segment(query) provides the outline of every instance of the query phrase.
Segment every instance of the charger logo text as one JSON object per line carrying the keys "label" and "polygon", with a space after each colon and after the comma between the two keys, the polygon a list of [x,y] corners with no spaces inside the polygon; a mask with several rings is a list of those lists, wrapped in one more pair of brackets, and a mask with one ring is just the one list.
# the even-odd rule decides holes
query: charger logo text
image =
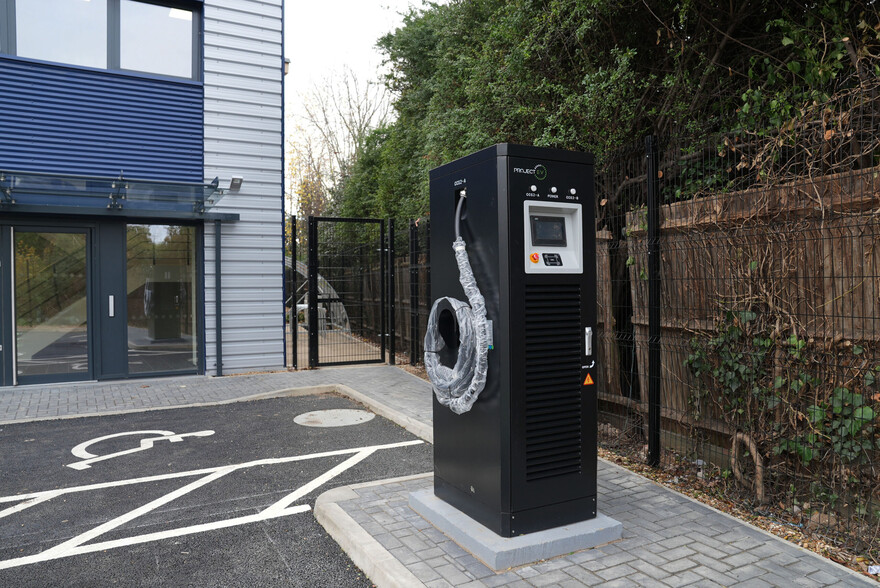
{"label": "charger logo text", "polygon": [[548,174],[547,170],[544,166],[539,164],[533,168],[526,168],[514,167],[512,172],[521,174],[534,175],[538,180],[542,180],[546,178]]}

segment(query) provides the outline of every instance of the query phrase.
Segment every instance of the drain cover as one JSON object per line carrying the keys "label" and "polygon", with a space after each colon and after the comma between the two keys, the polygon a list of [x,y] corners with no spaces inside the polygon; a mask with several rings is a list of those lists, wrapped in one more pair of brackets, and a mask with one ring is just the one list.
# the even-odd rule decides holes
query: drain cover
{"label": "drain cover", "polygon": [[294,418],[294,422],[302,426],[317,427],[337,427],[361,424],[371,420],[376,416],[372,413],[367,411],[352,409],[333,409],[329,410],[320,410],[301,414]]}

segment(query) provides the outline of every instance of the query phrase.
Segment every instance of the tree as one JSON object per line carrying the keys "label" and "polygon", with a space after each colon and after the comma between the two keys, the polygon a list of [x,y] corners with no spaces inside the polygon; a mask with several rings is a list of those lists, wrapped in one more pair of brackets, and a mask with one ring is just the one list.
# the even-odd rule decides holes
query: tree
{"label": "tree", "polygon": [[368,136],[373,129],[383,126],[388,120],[390,107],[384,85],[373,82],[363,82],[350,68],[345,67],[340,74],[330,76],[306,94],[303,102],[304,112],[299,122],[300,128],[304,134],[310,157],[321,162],[323,180],[328,194],[340,193],[354,163],[360,155]]}
{"label": "tree", "polygon": [[[331,210],[339,211],[336,201],[340,201],[353,166],[361,156],[373,130],[387,123],[390,110],[385,85],[360,80],[352,70],[345,68],[340,74],[331,76],[309,91],[304,98],[304,113],[296,122],[292,139],[288,145],[288,161],[289,209],[295,210],[299,218],[324,215]],[[305,243],[307,227],[302,222],[296,232],[297,243]],[[294,232],[288,221],[286,229],[288,239],[293,238]]]}
{"label": "tree", "polygon": [[[807,102],[823,99],[843,87],[877,76],[878,8],[874,2],[833,0],[789,4],[772,0],[734,0],[722,3],[706,0],[638,2],[610,0],[460,0],[409,12],[400,28],[379,40],[390,70],[385,82],[393,95],[397,118],[375,138],[370,160],[352,168],[351,188],[344,191],[343,201],[353,200],[361,211],[376,214],[397,210],[426,211],[428,170],[479,148],[504,141],[594,152],[599,158],[649,133],[702,135],[741,128],[769,128],[783,123]],[[366,200],[365,186],[375,191]]]}
{"label": "tree", "polygon": [[[321,216],[328,210],[330,201],[330,192],[332,185],[326,171],[327,159],[320,151],[320,147],[316,148],[312,139],[298,128],[294,135],[296,139],[289,144],[288,155],[288,182],[291,187],[291,196],[292,204],[298,218],[304,221],[310,216]],[[288,239],[295,238],[299,245],[307,242],[307,226],[305,222],[299,222],[295,231],[290,225],[290,220],[286,219],[286,231]]]}

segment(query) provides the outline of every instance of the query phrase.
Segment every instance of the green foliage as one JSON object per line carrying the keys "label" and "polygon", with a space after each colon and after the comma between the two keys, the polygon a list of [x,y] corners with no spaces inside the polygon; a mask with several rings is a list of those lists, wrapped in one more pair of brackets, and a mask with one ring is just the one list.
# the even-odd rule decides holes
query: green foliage
{"label": "green foliage", "polygon": [[[837,367],[830,371],[818,361],[821,356],[826,362],[830,354],[828,349],[796,334],[781,334],[770,315],[750,309],[725,310],[710,334],[693,336],[690,345],[692,350],[685,362],[694,378],[689,399],[693,418],[700,419],[707,415],[736,431],[745,431],[763,457],[776,456],[763,471],[791,482],[789,500],[796,504],[811,503],[811,510],[822,512],[830,509],[848,513],[851,519],[873,524],[870,519],[880,515],[865,483],[876,478],[874,470],[880,446],[877,384],[880,379],[880,365],[864,361],[874,350],[846,343],[836,347]],[[758,265],[744,259],[750,273],[758,269]],[[830,373],[845,384],[838,384],[828,379]]]}
{"label": "green foliage", "polygon": [[867,461],[869,453],[876,448],[880,449],[880,440],[873,440],[875,412],[871,407],[866,405],[863,395],[851,391],[844,387],[836,387],[829,400],[807,407],[805,416],[811,427],[811,432],[780,441],[774,449],[775,454],[786,452],[795,453],[805,465],[828,452],[840,458],[843,463],[858,463]]}
{"label": "green foliage", "polygon": [[772,345],[772,340],[760,334],[750,336],[746,334],[749,324],[757,320],[757,314],[751,310],[739,311],[726,311],[717,328],[717,334],[704,343],[696,337],[691,340],[691,353],[684,363],[700,382],[710,379],[712,385],[696,392],[695,402],[716,390],[720,391],[724,411],[736,420],[736,416],[743,414],[747,405],[755,398],[766,409],[774,408],[780,402],[775,389],[766,389],[761,385],[766,375],[765,359]]}
{"label": "green foliage", "polygon": [[795,358],[799,360],[804,360],[804,349],[808,343],[804,340],[799,338],[795,335],[792,335],[788,338],[787,343],[789,347],[789,353]]}
{"label": "green foliage", "polygon": [[692,199],[698,196],[716,195],[730,190],[733,182],[726,170],[727,162],[721,156],[700,158],[694,161],[680,161],[680,172],[675,183],[667,187],[662,194],[665,202],[669,203]]}
{"label": "green foliage", "polygon": [[866,372],[864,376],[864,385],[867,387],[872,387],[877,381],[877,377],[874,372],[880,373],[880,364],[874,368]]}
{"label": "green foliage", "polygon": [[[879,54],[877,7],[865,2],[780,3],[763,0],[747,4],[668,0],[646,3],[605,0],[458,0],[409,12],[399,28],[378,41],[390,70],[385,82],[393,94],[397,120],[373,136],[372,152],[366,150],[342,190],[340,207],[370,214],[399,214],[403,211],[427,212],[427,170],[473,151],[504,141],[594,152],[600,158],[647,133],[690,132],[699,135],[743,128],[760,133],[789,123],[806,105],[827,98],[835,89],[876,71],[864,71],[871,55]],[[725,171],[731,164],[722,156],[681,164],[686,176],[668,202],[727,188]]]}
{"label": "green foliage", "polygon": [[[381,155],[355,166],[341,198],[361,199],[354,207],[377,214],[392,208],[426,211],[428,170],[467,153],[503,141],[591,151],[599,156],[647,132],[689,127],[706,132],[718,128],[723,120],[733,121],[752,54],[779,42],[763,32],[767,22],[785,16],[775,3],[760,2],[750,10],[738,10],[711,2],[660,0],[647,8],[644,4],[606,0],[460,0],[409,12],[402,26],[378,41],[391,71],[385,81],[395,97],[396,121],[383,131],[375,148]],[[744,44],[726,41],[727,31],[739,33],[757,45],[754,51]],[[378,188],[373,198],[363,199],[368,185]]]}
{"label": "green foliage", "polygon": [[838,494],[820,482],[812,482],[810,485],[810,493],[814,501],[827,504],[833,509],[836,509],[840,498]]}
{"label": "green foliage", "polygon": [[831,0],[811,6],[793,5],[784,11],[781,17],[767,20],[766,31],[776,39],[777,45],[751,57],[751,66],[748,71],[749,85],[742,94],[742,104],[739,110],[741,127],[754,131],[769,130],[785,126],[794,119],[805,105],[826,102],[834,91],[853,85],[877,73],[865,71],[865,64],[859,61],[876,50],[880,36],[877,31],[877,8],[864,3],[838,0]]}
{"label": "green foliage", "polygon": [[[767,373],[768,355],[774,345],[773,341],[759,332],[750,336],[746,335],[758,317],[754,311],[738,311],[727,311],[717,326],[717,333],[706,341],[696,337],[691,340],[691,352],[685,363],[700,383],[711,382],[710,386],[700,386],[692,400],[696,405],[714,391],[721,391],[720,401],[726,414],[738,424],[737,417],[750,407],[763,411],[776,409],[786,396],[790,404],[796,406],[799,398],[822,397],[823,380],[810,373],[807,341],[793,334],[780,342],[799,370],[790,370],[795,374],[788,378],[778,375],[770,379]],[[804,428],[785,432],[777,421],[776,428],[781,434],[772,448],[774,455],[793,454],[805,465],[831,455],[847,464],[867,462],[870,452],[880,448],[880,439],[874,438],[876,411],[867,404],[864,396],[845,387],[835,387],[827,399],[806,406],[796,420],[804,423]],[[880,366],[865,373],[863,380],[866,386],[874,385]]]}

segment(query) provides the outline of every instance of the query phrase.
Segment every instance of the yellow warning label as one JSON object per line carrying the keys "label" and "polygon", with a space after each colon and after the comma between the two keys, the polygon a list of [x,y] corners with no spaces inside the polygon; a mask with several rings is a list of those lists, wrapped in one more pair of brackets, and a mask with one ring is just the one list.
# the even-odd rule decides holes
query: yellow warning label
{"label": "yellow warning label", "polygon": [[594,385],[594,382],[590,374],[587,374],[583,385],[587,386]]}

